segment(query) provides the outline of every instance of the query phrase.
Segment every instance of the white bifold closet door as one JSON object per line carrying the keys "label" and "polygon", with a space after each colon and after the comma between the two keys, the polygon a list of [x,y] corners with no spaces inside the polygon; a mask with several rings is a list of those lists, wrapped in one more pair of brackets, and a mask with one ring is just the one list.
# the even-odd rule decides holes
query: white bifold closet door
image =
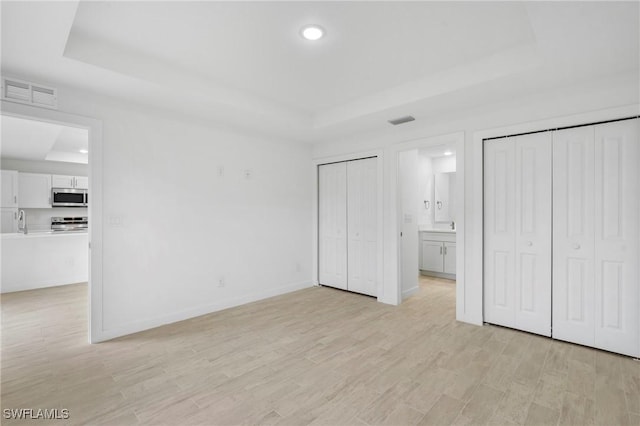
{"label": "white bifold closet door", "polygon": [[377,158],[368,158],[319,166],[319,284],[374,296],[377,294],[377,255],[378,251],[377,232],[378,214],[377,191]]}
{"label": "white bifold closet door", "polygon": [[347,162],[347,218],[348,240],[347,260],[348,278],[348,290],[373,296],[377,294],[377,184],[377,158],[372,158]]}
{"label": "white bifold closet door", "polygon": [[319,166],[319,210],[319,280],[321,284],[347,290],[347,166],[345,162],[330,164]]}
{"label": "white bifold closet door", "polygon": [[555,338],[634,356],[640,355],[639,290],[639,268],[640,178],[639,119],[633,119],[554,132],[553,148],[554,168],[553,334]]}
{"label": "white bifold closet door", "polygon": [[486,322],[523,330],[547,336],[551,336],[551,234],[552,230],[551,191],[552,144],[550,132],[545,132],[521,136],[484,141],[484,317]]}

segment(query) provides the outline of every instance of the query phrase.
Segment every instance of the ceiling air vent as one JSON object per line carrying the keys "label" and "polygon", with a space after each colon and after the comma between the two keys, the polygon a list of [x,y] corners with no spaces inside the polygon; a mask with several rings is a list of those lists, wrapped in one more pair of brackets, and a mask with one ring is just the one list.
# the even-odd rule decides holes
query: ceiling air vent
{"label": "ceiling air vent", "polygon": [[388,122],[393,125],[397,125],[413,121],[415,120],[415,118],[411,116],[407,115],[408,116],[405,116],[390,120]]}
{"label": "ceiling air vent", "polygon": [[43,86],[35,83],[9,78],[2,78],[2,99],[4,100],[22,103],[49,108],[57,109],[57,89]]}

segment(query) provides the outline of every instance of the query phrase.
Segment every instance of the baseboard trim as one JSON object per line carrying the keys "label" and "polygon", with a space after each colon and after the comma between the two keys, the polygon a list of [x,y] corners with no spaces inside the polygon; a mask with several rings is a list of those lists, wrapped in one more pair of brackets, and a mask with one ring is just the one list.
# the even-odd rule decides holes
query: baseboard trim
{"label": "baseboard trim", "polygon": [[456,275],[454,274],[443,273],[430,271],[422,270],[420,270],[420,274],[426,276],[432,276],[432,277],[448,279],[456,281]]}
{"label": "baseboard trim", "polygon": [[299,290],[312,287],[313,285],[311,281],[305,281],[250,294],[245,296],[228,299],[214,304],[210,304],[197,307],[176,312],[160,317],[135,322],[118,326],[111,329],[102,330],[98,336],[94,336],[92,343],[97,343],[140,332],[165,325],[185,320],[250,303],[285,294]]}
{"label": "baseboard trim", "polygon": [[418,293],[419,289],[419,288],[417,285],[416,287],[406,290],[402,292],[402,298],[403,300],[414,295]]}
{"label": "baseboard trim", "polygon": [[88,274],[80,274],[75,276],[67,277],[63,279],[46,280],[35,283],[27,281],[23,282],[8,282],[10,283],[3,282],[0,289],[0,294],[4,294],[16,292],[40,289],[60,286],[80,283],[83,282],[87,282],[88,278]]}

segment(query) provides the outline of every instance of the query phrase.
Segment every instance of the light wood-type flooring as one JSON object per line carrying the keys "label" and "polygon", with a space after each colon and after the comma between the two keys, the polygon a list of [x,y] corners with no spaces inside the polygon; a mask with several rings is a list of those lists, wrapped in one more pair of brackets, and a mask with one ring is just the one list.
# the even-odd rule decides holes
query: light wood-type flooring
{"label": "light wood-type flooring", "polygon": [[[101,344],[87,345],[86,285],[75,285],[2,295],[2,408],[67,408],[71,417],[68,421],[58,420],[49,424],[161,424],[178,425],[201,424],[221,425],[254,424],[318,425],[511,424],[640,425],[640,363],[633,359],[494,326],[481,327],[455,322],[455,284],[449,280],[421,278],[421,291],[398,307],[387,306],[367,297],[328,288],[316,287],[185,321]],[[3,419],[2,424],[48,424],[43,420],[9,422]]]}

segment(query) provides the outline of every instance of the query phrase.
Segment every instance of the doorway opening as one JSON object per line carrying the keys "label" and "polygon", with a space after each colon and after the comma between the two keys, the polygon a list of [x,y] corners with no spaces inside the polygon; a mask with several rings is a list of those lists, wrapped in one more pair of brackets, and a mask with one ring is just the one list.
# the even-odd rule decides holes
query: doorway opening
{"label": "doorway opening", "polygon": [[[68,115],[62,113],[5,103],[0,118],[2,126],[2,144],[0,148],[0,162],[2,191],[1,208],[2,277],[0,291],[3,295],[3,304],[11,303],[12,308],[25,312],[28,322],[34,324],[46,324],[46,329],[73,335],[85,341],[96,341],[92,337],[90,267],[91,260],[90,239],[92,220],[89,202],[93,197],[89,158],[91,126],[59,120],[52,117]],[[60,309],[51,309],[54,304]]]}
{"label": "doorway opening", "polygon": [[399,228],[401,232],[400,255],[400,273],[401,297],[403,301],[414,296],[422,297],[435,291],[451,301],[451,307],[455,306],[456,295],[457,243],[456,221],[460,215],[456,200],[458,199],[456,188],[459,187],[457,176],[456,146],[454,142],[434,145],[425,141],[425,145],[398,152],[398,206]]}

